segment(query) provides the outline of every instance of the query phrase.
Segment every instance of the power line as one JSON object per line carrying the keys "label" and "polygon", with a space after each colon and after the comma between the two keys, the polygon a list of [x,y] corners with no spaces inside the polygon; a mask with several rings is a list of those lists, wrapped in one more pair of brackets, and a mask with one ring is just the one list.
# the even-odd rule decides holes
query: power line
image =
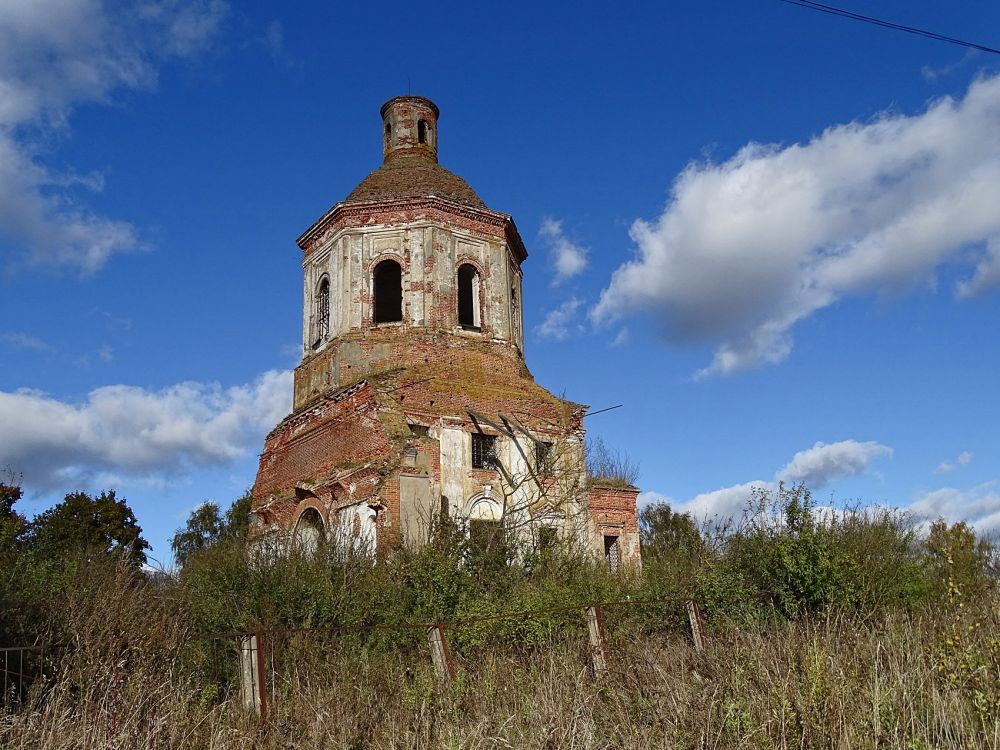
{"label": "power line", "polygon": [[942,41],[989,53],[1000,55],[1000,49],[990,47],[926,30],[900,24],[864,15],[843,9],[808,0],[780,0],[783,2],[842,17],[878,26],[921,36],[935,40]]}

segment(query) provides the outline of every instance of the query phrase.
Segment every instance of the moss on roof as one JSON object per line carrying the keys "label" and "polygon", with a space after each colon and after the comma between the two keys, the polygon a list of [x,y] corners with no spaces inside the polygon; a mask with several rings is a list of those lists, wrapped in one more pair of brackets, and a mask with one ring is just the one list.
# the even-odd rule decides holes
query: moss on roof
{"label": "moss on roof", "polygon": [[486,208],[485,204],[465,180],[439,165],[431,159],[423,156],[406,156],[392,159],[366,177],[347,197],[347,202],[378,201],[434,195],[476,208]]}

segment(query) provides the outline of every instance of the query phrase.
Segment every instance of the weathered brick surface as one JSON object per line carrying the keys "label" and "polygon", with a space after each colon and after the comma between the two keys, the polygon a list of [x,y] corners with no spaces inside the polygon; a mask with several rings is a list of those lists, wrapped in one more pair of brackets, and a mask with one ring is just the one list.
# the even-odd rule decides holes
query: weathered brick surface
{"label": "weathered brick surface", "polygon": [[612,487],[591,484],[587,489],[588,507],[597,535],[601,537],[608,535],[619,537],[623,561],[638,564],[640,556],[638,529],[637,497],[640,489],[633,487]]}
{"label": "weathered brick surface", "polygon": [[[294,411],[267,436],[253,495],[256,533],[292,530],[305,509],[316,509],[327,530],[339,527],[338,515],[361,505],[376,511],[377,546],[382,553],[398,536],[401,525],[401,476],[451,513],[463,513],[484,499],[520,509],[523,527],[529,529],[534,512],[565,518],[573,528],[582,528],[595,552],[602,550],[602,534],[615,532],[627,560],[639,560],[635,488],[587,487],[583,471],[583,405],[562,400],[535,383],[524,361],[521,316],[520,265],[528,255],[511,217],[488,209],[465,182],[437,165],[437,107],[421,97],[401,97],[383,107],[385,164],[298,239],[305,261],[304,358],[295,373]],[[506,487],[500,471],[471,467],[471,433],[497,431],[472,419],[471,411],[499,424],[502,415],[517,422],[517,444],[501,434],[497,445],[506,469],[521,476],[516,487]],[[403,321],[375,325],[372,319],[374,266],[390,257],[402,268]],[[464,262],[475,266],[480,326],[471,330],[458,324],[457,270]],[[527,481],[534,456],[532,438],[561,446],[563,475]],[[315,341],[316,311],[312,290],[322,281],[329,286],[333,304],[328,338]],[[359,534],[359,515],[345,516],[345,524]]]}

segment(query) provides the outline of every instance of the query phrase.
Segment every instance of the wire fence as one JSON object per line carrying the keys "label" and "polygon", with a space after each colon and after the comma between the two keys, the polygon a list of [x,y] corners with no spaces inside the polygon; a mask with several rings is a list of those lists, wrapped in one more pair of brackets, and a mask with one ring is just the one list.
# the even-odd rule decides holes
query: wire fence
{"label": "wire fence", "polygon": [[[448,691],[462,667],[461,644],[482,642],[490,625],[509,624],[506,641],[519,642],[525,633],[539,635],[530,628],[546,621],[550,627],[544,638],[576,643],[587,653],[590,673],[595,680],[605,679],[609,672],[609,653],[613,645],[607,635],[608,621],[621,620],[637,607],[652,607],[685,612],[692,645],[700,653],[708,641],[698,604],[693,600],[660,599],[627,599],[480,615],[450,621],[305,627],[259,627],[251,630],[226,632],[190,639],[208,647],[208,670],[229,691],[235,689],[243,705],[264,721],[280,696],[292,692],[299,667],[315,659],[317,654],[331,656],[360,645],[349,637],[400,634],[411,648],[402,650],[412,658],[430,659],[439,688]],[[57,679],[59,660],[54,657],[66,646],[25,645],[0,648],[3,690],[0,707],[12,711],[23,705],[31,690],[43,691]],[[116,667],[108,693],[119,695],[125,675]],[[109,732],[117,725],[114,701],[110,703]],[[453,639],[461,645],[457,653],[452,645]],[[670,629],[665,620],[662,629]]]}
{"label": "wire fence", "polygon": [[56,673],[58,655],[65,647],[60,644],[30,645],[0,647],[0,672],[2,672],[2,687],[3,691],[0,695],[0,706],[7,709],[16,708],[24,702],[32,686],[45,683],[48,678]]}

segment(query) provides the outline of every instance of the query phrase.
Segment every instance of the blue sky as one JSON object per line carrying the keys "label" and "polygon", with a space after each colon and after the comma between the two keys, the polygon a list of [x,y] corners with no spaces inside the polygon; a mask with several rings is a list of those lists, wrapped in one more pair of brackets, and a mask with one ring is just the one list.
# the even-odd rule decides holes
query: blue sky
{"label": "blue sky", "polygon": [[[822,504],[891,504],[927,517],[968,518],[986,531],[1000,527],[1000,438],[996,381],[1000,300],[1000,57],[853,22],[772,0],[574,6],[573,11],[536,4],[359,5],[162,0],[125,4],[87,0],[1,0],[0,5],[0,463],[23,473],[25,513],[39,512],[70,490],[114,487],[129,499],[159,560],[169,559],[168,537],[205,498],[227,504],[252,483],[264,434],[288,411],[300,337],[301,278],[296,236],[381,162],[379,104],[410,89],[440,105],[440,161],[470,182],[490,207],[513,214],[531,254],[524,268],[528,363],[539,382],[576,401],[623,408],[588,419],[589,430],[639,461],[644,501],[660,497],[701,516],[739,511],[753,482],[807,481]],[[848,3],[853,10],[999,47],[1000,7],[990,2],[884,2]]]}

